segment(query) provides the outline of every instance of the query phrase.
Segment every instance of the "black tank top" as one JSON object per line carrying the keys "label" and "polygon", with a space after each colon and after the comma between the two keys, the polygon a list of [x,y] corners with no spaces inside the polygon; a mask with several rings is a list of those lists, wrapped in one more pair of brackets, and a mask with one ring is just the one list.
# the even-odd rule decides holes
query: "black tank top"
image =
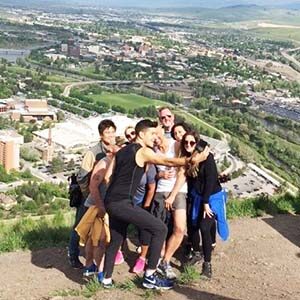
{"label": "black tank top", "polygon": [[142,147],[140,144],[132,143],[134,144],[130,144],[118,151],[116,155],[115,168],[113,172],[111,182],[107,190],[105,198],[105,203],[108,204],[112,202],[125,201],[132,202],[134,196],[136,192],[138,186],[144,173],[145,168],[141,167],[137,165],[135,160],[137,151]]}

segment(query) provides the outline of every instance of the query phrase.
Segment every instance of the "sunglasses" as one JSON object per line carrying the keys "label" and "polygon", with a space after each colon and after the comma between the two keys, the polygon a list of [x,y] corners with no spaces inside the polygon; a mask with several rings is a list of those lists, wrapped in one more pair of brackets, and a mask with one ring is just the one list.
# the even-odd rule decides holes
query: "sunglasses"
{"label": "sunglasses", "polygon": [[136,132],[135,131],[131,131],[131,132],[126,134],[125,136],[126,138],[130,138],[136,136]]}
{"label": "sunglasses", "polygon": [[161,120],[166,120],[164,119],[170,118],[173,116],[171,115],[164,115],[166,116],[161,116]]}
{"label": "sunglasses", "polygon": [[184,141],[184,145],[187,146],[189,145],[193,147],[196,143],[195,141]]}

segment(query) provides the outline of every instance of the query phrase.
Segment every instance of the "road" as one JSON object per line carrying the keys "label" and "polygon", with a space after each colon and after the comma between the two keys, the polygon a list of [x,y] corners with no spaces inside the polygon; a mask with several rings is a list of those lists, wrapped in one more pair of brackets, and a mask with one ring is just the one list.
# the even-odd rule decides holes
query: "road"
{"label": "road", "polygon": [[70,84],[66,86],[62,94],[63,96],[68,97],[72,88],[76,87],[81,86],[92,84],[112,85],[121,85],[138,84],[142,84],[146,82],[142,80],[131,81],[117,80],[89,80],[91,81],[87,81],[75,82]]}
{"label": "road", "polygon": [[10,183],[0,183],[0,189],[2,193],[4,193],[15,188],[16,187],[21,185],[26,181],[22,180],[20,180]]}
{"label": "road", "polygon": [[[85,85],[92,84],[113,85],[124,85],[139,84],[150,83],[149,81],[145,80],[88,80],[86,81],[74,82],[67,85],[64,90],[62,94],[63,96],[68,97],[72,88]],[[190,83],[195,81],[193,80],[162,80],[158,83],[168,84],[181,83]]]}
{"label": "road", "polygon": [[300,48],[294,48],[296,49],[292,49],[285,51],[283,51],[281,52],[282,56],[288,60],[292,63],[296,65],[299,69],[300,71],[300,62],[294,58],[294,57],[288,54],[290,52],[296,51],[300,49]]}

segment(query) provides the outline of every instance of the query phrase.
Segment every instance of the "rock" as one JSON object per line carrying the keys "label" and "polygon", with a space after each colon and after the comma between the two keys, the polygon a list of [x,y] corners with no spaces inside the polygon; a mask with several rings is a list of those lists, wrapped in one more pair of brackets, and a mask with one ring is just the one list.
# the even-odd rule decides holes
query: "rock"
{"label": "rock", "polygon": [[17,201],[13,198],[9,196],[2,193],[0,195],[0,205],[3,209],[8,211],[12,209],[16,204],[17,206]]}

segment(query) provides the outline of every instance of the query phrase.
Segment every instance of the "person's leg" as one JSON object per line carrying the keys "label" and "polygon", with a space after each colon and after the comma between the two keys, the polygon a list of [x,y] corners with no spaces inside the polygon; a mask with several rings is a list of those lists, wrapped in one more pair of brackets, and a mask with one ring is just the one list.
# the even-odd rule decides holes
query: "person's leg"
{"label": "person's leg", "polygon": [[204,257],[204,261],[206,262],[210,262],[211,260],[212,243],[211,228],[213,227],[215,223],[215,219],[214,217],[210,218],[207,216],[201,220],[200,223],[200,228],[202,239],[202,245]]}
{"label": "person's leg", "polygon": [[193,251],[199,252],[201,251],[200,244],[201,239],[200,236],[200,231],[198,227],[192,227],[191,232],[191,239]]}
{"label": "person's leg", "polygon": [[149,246],[151,242],[151,237],[152,237],[150,232],[143,230],[139,230],[139,240],[141,247],[141,252],[139,257],[138,257],[132,270],[133,272],[138,274],[143,272],[145,267],[147,254],[148,254]]}
{"label": "person's leg", "polygon": [[80,239],[75,229],[78,224],[85,213],[87,209],[83,204],[77,208],[76,209],[75,221],[72,230],[71,229],[70,240],[68,250],[69,260],[71,264],[72,267],[77,268],[82,268],[83,266],[78,257],[79,257],[80,252],[79,245],[79,241]]}
{"label": "person's leg", "polygon": [[165,225],[162,221],[150,214],[146,211],[138,206],[134,206],[130,203],[126,202],[121,202],[108,209],[108,214],[113,213],[113,216],[122,222],[135,225],[139,230],[145,230],[151,234],[151,242],[149,246],[148,268],[155,270],[160,256],[160,252],[161,248],[166,236],[167,230]]}
{"label": "person's leg", "polygon": [[167,278],[172,279],[176,278],[176,274],[173,270],[170,264],[170,261],[175,252],[179,247],[183,239],[186,226],[186,193],[178,193],[173,203],[173,207],[174,211],[172,211],[173,229],[172,234],[169,239],[168,239],[164,256],[158,268],[159,272],[167,277]]}
{"label": "person's leg", "polygon": [[94,249],[92,248],[94,248],[92,244],[92,240],[91,237],[89,237],[86,243],[85,248],[85,260],[86,258],[85,266],[88,267],[92,265],[93,263],[93,253]]}
{"label": "person's leg", "polygon": [[164,261],[169,262],[177,249],[180,245],[183,239],[184,234],[186,227],[186,210],[184,209],[178,209],[173,212],[173,221],[174,219],[173,226],[173,232],[167,243],[164,259]]}
{"label": "person's leg", "polygon": [[104,263],[104,267],[105,279],[109,279],[110,281],[106,283],[111,283],[111,278],[113,272],[115,259],[117,252],[122,244],[123,240],[126,238],[126,234],[128,225],[128,223],[122,221],[117,218],[112,214],[108,214],[110,215],[110,231],[111,239],[109,244],[106,250]]}
{"label": "person's leg", "polygon": [[212,245],[213,249],[214,249],[216,245],[216,230],[217,230],[216,226],[216,222],[212,225],[211,230]]}
{"label": "person's leg", "polygon": [[202,267],[202,271],[201,275],[202,275],[208,278],[211,278],[212,274],[211,262],[212,244],[211,228],[213,227],[216,221],[215,222],[215,217],[208,218],[210,217],[207,216],[201,220],[200,223],[200,227],[202,239],[202,245],[204,258],[204,262]]}

